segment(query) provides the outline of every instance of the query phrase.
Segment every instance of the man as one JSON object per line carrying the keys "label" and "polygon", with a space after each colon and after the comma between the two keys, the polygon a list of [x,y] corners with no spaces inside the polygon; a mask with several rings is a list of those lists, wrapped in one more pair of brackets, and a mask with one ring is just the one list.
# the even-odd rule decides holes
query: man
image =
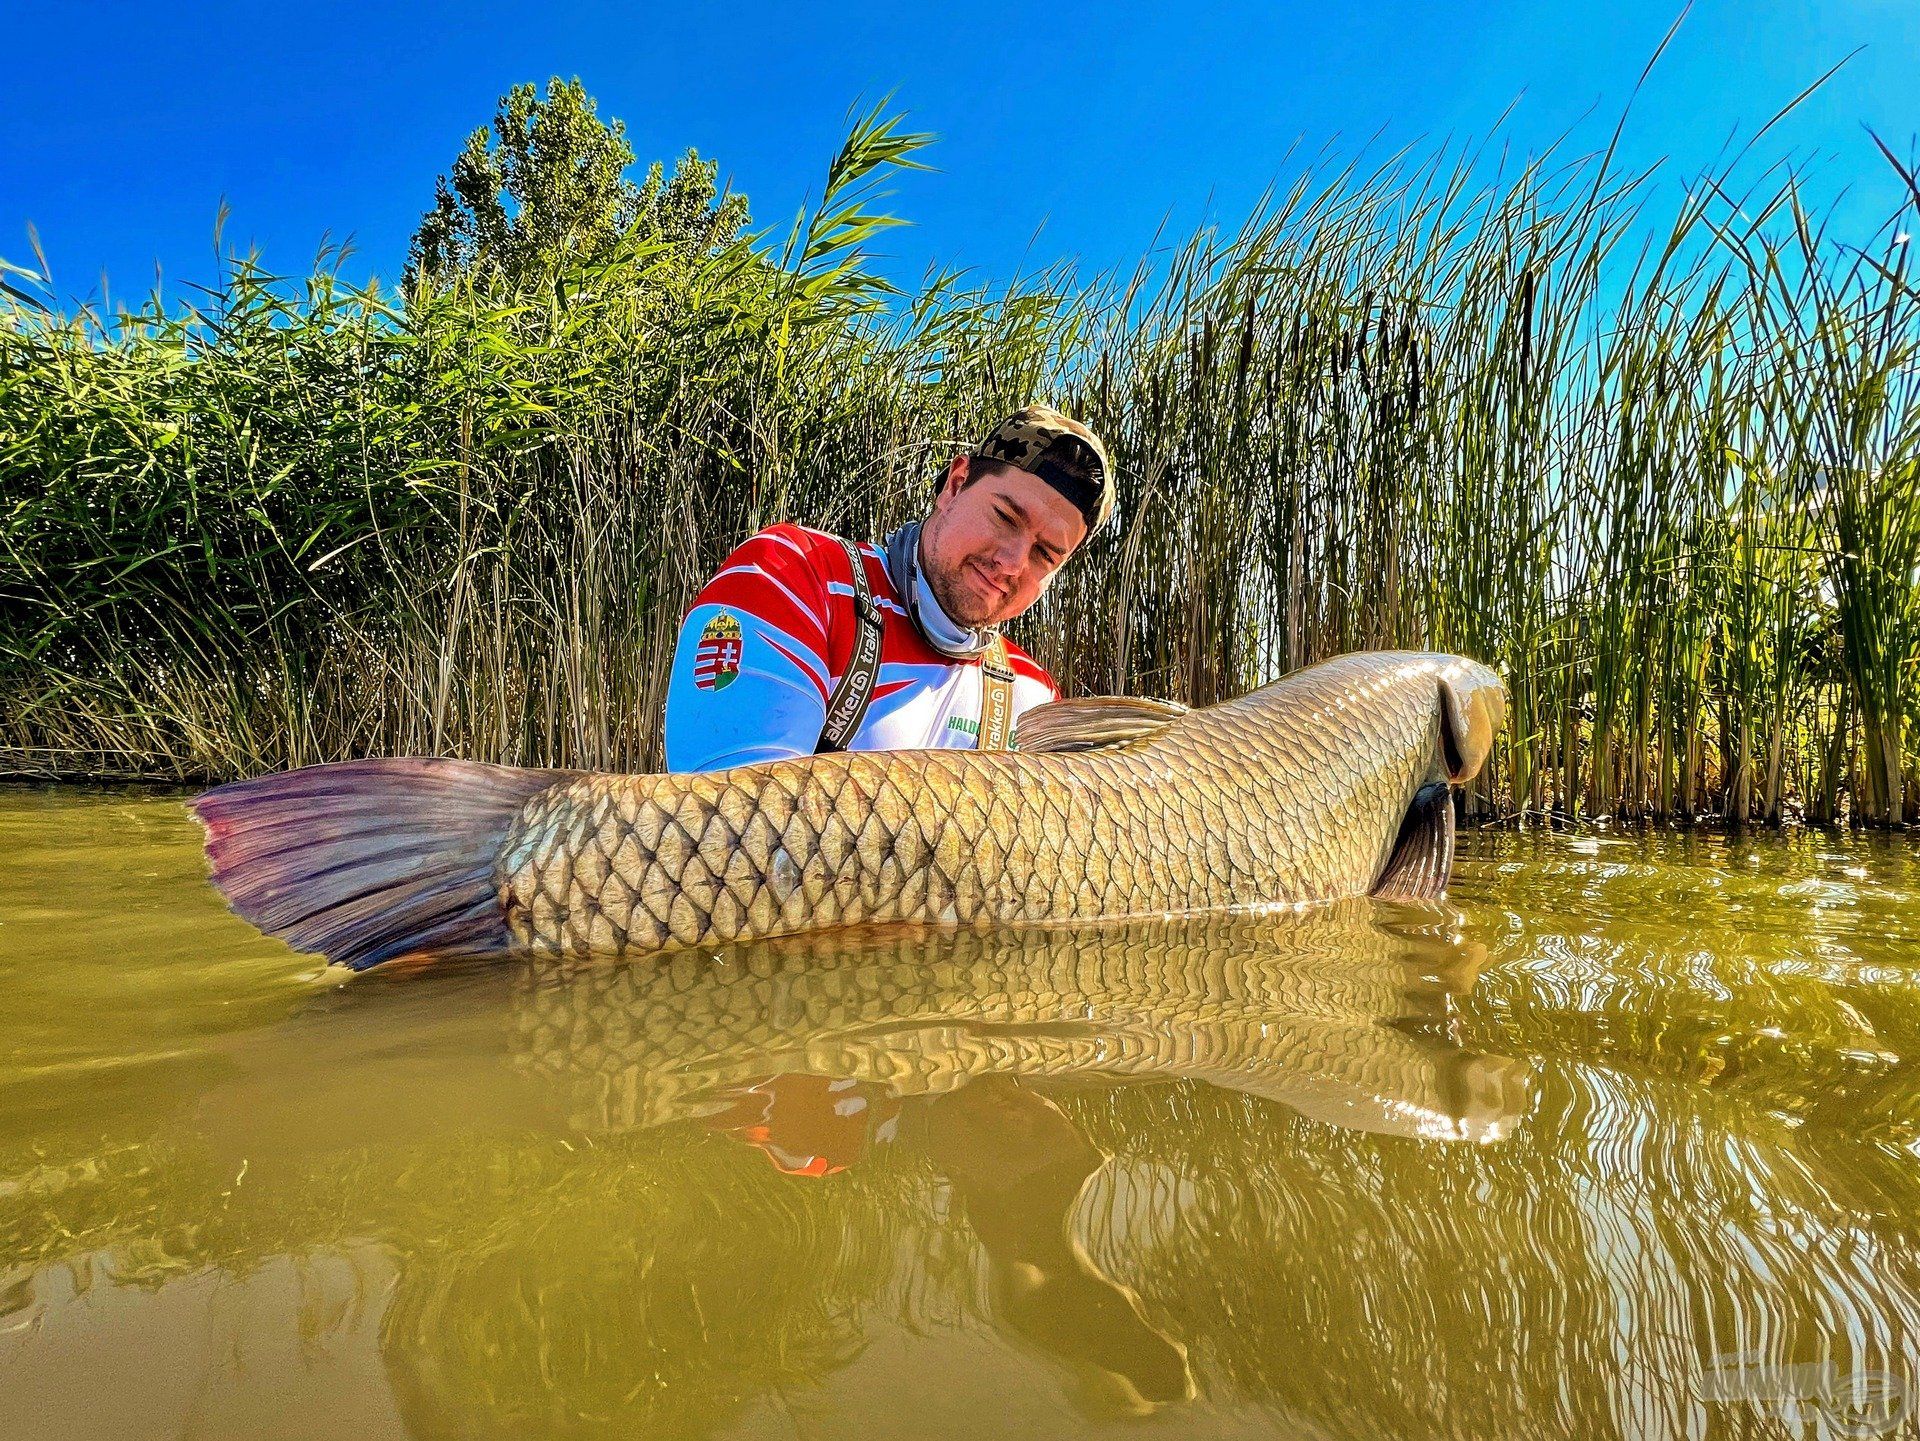
{"label": "man", "polygon": [[952,459],[928,517],[895,530],[881,545],[853,542],[789,523],[768,527],[740,546],[696,598],[679,635],[666,708],[666,761],[670,771],[705,771],[838,749],[1005,748],[1014,718],[1059,696],[1048,674],[998,630],[1037,601],[1062,563],[1113,509],[1113,484],[1104,447],[1090,430],[1049,407],[1035,405],[1007,417],[973,452]]}

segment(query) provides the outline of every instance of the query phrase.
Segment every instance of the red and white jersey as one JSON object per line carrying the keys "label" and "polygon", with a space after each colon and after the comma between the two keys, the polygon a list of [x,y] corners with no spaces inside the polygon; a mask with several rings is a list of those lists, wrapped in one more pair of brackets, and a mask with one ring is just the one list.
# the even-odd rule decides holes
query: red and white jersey
{"label": "red and white jersey", "polygon": [[[851,569],[845,551],[830,534],[782,523],[757,533],[734,551],[697,597],[680,632],[666,701],[666,765],[673,772],[706,771],[816,752],[831,692],[850,661],[857,629]],[[980,661],[953,659],[931,648],[909,618],[876,544],[860,542],[871,595],[884,620],[881,661],[869,708],[848,749],[976,748],[982,695]],[[1014,674],[1013,715],[1059,698],[1052,680],[1024,651],[1009,642],[1006,649]]]}

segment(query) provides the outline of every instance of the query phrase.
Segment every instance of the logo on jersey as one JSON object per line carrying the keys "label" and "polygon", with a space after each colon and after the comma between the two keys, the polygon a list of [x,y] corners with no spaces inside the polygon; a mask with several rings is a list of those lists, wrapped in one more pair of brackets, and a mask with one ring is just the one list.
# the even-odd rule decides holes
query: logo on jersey
{"label": "logo on jersey", "polygon": [[737,618],[724,611],[715,616],[702,631],[695,651],[693,677],[696,687],[704,691],[722,690],[738,677],[743,647],[742,630]]}

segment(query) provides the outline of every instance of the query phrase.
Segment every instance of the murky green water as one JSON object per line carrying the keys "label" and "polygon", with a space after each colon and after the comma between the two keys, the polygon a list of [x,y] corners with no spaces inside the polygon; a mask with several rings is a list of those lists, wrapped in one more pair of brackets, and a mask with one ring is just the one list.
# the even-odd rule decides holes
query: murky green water
{"label": "murky green water", "polygon": [[0,1437],[965,1437],[1042,1435],[1583,1437],[1913,1435],[1920,1374],[1920,843],[1823,837],[1478,838],[1444,912],[1367,907],[1052,937],[897,939],[733,955],[722,966],[467,968],[333,982],[229,916],[204,886],[193,826],[168,799],[0,792]]}

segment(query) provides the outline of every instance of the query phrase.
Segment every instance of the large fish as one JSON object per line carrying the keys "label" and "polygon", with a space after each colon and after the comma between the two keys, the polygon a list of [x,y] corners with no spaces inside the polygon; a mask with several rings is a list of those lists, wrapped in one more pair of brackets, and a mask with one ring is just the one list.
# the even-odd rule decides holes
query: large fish
{"label": "large fish", "polygon": [[1455,656],[1375,651],[1327,660],[1232,701],[1193,711],[1162,702],[1107,697],[1061,702],[1025,714],[1012,752],[918,751],[822,755],[692,775],[612,775],[520,769],[434,759],[377,760],[318,766],[221,786],[195,800],[216,885],[240,915],[267,933],[357,970],[397,957],[520,951],[541,955],[646,953],[874,924],[1031,925],[1330,900],[1363,894],[1432,899],[1445,890],[1454,839],[1451,789],[1479,771],[1504,715],[1505,688],[1487,667]]}

